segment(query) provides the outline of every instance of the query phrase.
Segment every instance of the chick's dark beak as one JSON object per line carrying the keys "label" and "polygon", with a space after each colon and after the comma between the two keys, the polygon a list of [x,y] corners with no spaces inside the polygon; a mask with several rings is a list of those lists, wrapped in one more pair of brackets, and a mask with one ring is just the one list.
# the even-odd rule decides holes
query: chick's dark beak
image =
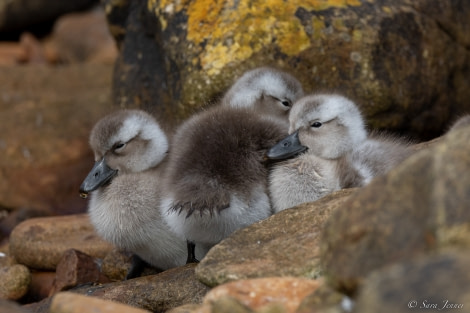
{"label": "chick's dark beak", "polygon": [[109,167],[103,158],[99,161],[97,161],[82,183],[80,187],[80,193],[81,197],[86,198],[89,192],[94,191],[108,182],[116,175],[118,171]]}
{"label": "chick's dark beak", "polygon": [[269,149],[267,153],[267,158],[273,160],[281,160],[290,158],[308,149],[300,143],[298,130],[279,142],[274,146]]}

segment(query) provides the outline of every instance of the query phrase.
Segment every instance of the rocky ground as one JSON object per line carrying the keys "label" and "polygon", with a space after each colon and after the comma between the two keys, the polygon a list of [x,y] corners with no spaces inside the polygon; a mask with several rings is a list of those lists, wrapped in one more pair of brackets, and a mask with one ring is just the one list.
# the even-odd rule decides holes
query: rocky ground
{"label": "rocky ground", "polygon": [[[417,144],[415,154],[385,176],[376,178],[369,186],[360,189],[342,190],[317,201],[289,209],[237,232],[213,248],[199,264],[191,264],[159,273],[149,268],[141,278],[123,281],[130,264],[130,254],[115,249],[97,236],[86,215],[86,200],[78,198],[78,187],[93,163],[87,140],[92,125],[102,116],[119,106],[146,108],[154,113],[188,115],[198,97],[207,95],[200,89],[207,84],[211,95],[222,91],[237,72],[263,61],[298,73],[309,91],[334,86],[365,100],[361,105],[373,125],[403,131],[426,137],[442,132],[456,113],[464,113],[468,105],[468,37],[464,36],[469,5],[455,0],[437,6],[435,1],[382,1],[383,5],[362,1],[283,2],[286,20],[277,21],[262,15],[253,17],[268,24],[265,36],[245,37],[245,26],[232,30],[227,21],[253,16],[253,12],[240,10],[235,16],[228,8],[217,18],[205,10],[197,10],[198,1],[190,1],[191,11],[182,6],[173,7],[166,1],[105,1],[111,30],[121,49],[119,55],[108,33],[104,15],[94,11],[60,17],[48,37],[40,38],[27,32],[15,42],[0,43],[0,148],[0,312],[38,312],[50,313],[85,312],[255,312],[259,313],[356,312],[402,312],[413,309],[469,311],[470,305],[470,238],[470,126],[462,127],[429,142]],[[202,23],[217,19],[230,31],[217,34],[204,45],[187,46],[206,39],[196,36],[194,25],[200,25],[210,33],[217,23]],[[221,52],[236,48],[235,58],[228,60]],[[292,30],[304,44],[293,48]],[[171,100],[182,102],[188,97],[187,105],[168,106]],[[177,39],[187,27],[189,35],[183,40]],[[18,13],[18,7],[12,6],[11,17]],[[282,6],[274,1],[268,1],[267,6]],[[165,28],[155,27],[155,17]],[[172,86],[156,84],[165,79]],[[382,106],[382,99],[391,100]]]}
{"label": "rocky ground", "polygon": [[414,155],[385,176],[376,178],[369,186],[360,189],[342,190],[317,201],[289,209],[237,232],[213,248],[199,264],[191,264],[159,273],[148,270],[146,276],[126,281],[122,280],[130,264],[129,255],[118,251],[97,237],[86,215],[29,219],[16,227],[10,237],[9,249],[3,248],[2,268],[0,275],[2,297],[13,300],[37,299],[41,301],[21,306],[2,301],[0,307],[14,307],[11,312],[78,312],[82,310],[101,312],[348,312],[399,312],[429,304],[440,306],[458,306],[465,312],[469,304],[470,218],[468,207],[470,199],[470,126],[452,131],[426,147],[418,146]]}

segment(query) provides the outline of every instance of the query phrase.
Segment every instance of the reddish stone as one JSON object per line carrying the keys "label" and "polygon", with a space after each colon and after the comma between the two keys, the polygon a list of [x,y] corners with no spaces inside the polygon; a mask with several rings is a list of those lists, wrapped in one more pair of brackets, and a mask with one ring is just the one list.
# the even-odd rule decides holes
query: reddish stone
{"label": "reddish stone", "polygon": [[71,249],[65,252],[57,267],[56,271],[55,280],[53,284],[53,287],[50,292],[50,296],[60,291],[67,290],[80,284],[104,282],[109,282],[104,275],[101,275],[99,266],[95,258],[77,250]]}

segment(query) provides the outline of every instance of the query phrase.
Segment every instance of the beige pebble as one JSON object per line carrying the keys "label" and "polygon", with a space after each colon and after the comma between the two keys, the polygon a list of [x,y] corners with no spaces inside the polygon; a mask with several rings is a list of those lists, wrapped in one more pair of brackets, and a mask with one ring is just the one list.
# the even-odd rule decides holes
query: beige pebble
{"label": "beige pebble", "polygon": [[16,265],[7,266],[0,268],[0,298],[5,299],[13,300],[17,300],[24,296],[27,292],[29,288],[31,281],[31,274],[29,270],[26,266],[18,264],[14,264]]}
{"label": "beige pebble", "polygon": [[149,311],[115,302],[94,297],[86,296],[69,292],[60,292],[53,297],[50,309],[50,313],[80,313],[84,312],[103,313],[149,313]]}

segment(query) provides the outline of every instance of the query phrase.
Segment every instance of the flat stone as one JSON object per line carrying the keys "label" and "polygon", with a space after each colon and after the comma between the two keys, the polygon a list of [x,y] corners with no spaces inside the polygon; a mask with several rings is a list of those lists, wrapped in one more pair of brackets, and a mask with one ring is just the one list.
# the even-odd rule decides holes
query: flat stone
{"label": "flat stone", "polygon": [[336,210],[326,223],[322,237],[322,260],[330,282],[335,288],[354,294],[370,272],[389,264],[406,260],[416,256],[451,247],[470,249],[470,211],[467,206],[470,201],[470,127],[465,127],[451,132],[430,148],[420,151],[384,176],[378,178],[352,196],[344,205],[343,210]]}
{"label": "flat stone", "polygon": [[368,313],[385,312],[430,311],[457,312],[468,312],[470,293],[470,273],[467,268],[470,263],[470,255],[468,251],[454,250],[420,257],[412,260],[407,260],[373,272],[366,278],[363,287],[360,291],[354,312]]}
{"label": "flat stone", "polygon": [[301,205],[278,213],[265,220],[259,222],[238,231],[211,249],[196,267],[196,275],[201,281],[210,286],[215,286],[227,282],[241,279],[274,276],[294,276],[312,278],[318,278],[321,274],[319,240],[323,225],[333,210],[341,210],[344,202],[355,191],[351,189],[338,191],[315,202]]}
{"label": "flat stone", "polygon": [[13,300],[17,300],[24,296],[27,292],[31,282],[31,275],[29,270],[26,266],[18,264],[4,267],[0,267],[0,298],[5,299]]}
{"label": "flat stone", "polygon": [[55,278],[52,290],[50,292],[50,296],[60,291],[67,290],[80,284],[91,283],[104,283],[110,281],[105,276],[101,274],[98,260],[86,254],[74,249],[70,249],[66,251],[57,265]]}
{"label": "flat stone", "polygon": [[10,251],[12,256],[20,263],[32,268],[46,270],[55,270],[57,265],[65,252],[70,249],[75,249],[97,258],[102,258],[114,247],[99,237],[96,233],[86,214],[75,215],[41,218],[30,219],[19,224],[13,231],[10,237]]}
{"label": "flat stone", "polygon": [[105,313],[151,313],[149,311],[133,307],[119,303],[105,300],[93,297],[90,297],[69,292],[62,292],[53,297],[50,309],[50,313],[80,313],[84,312]]}
{"label": "flat stone", "polygon": [[[210,303],[213,304],[218,300],[227,297],[235,299],[247,307],[254,311],[264,309],[269,306],[271,307],[276,306],[282,307],[284,312],[291,313],[295,312],[304,298],[322,285],[322,281],[303,278],[291,277],[272,277],[268,278],[263,278],[240,280],[224,284],[216,287],[209,291],[204,298],[204,304]],[[226,305],[222,306],[219,302],[218,307],[225,307]]]}

